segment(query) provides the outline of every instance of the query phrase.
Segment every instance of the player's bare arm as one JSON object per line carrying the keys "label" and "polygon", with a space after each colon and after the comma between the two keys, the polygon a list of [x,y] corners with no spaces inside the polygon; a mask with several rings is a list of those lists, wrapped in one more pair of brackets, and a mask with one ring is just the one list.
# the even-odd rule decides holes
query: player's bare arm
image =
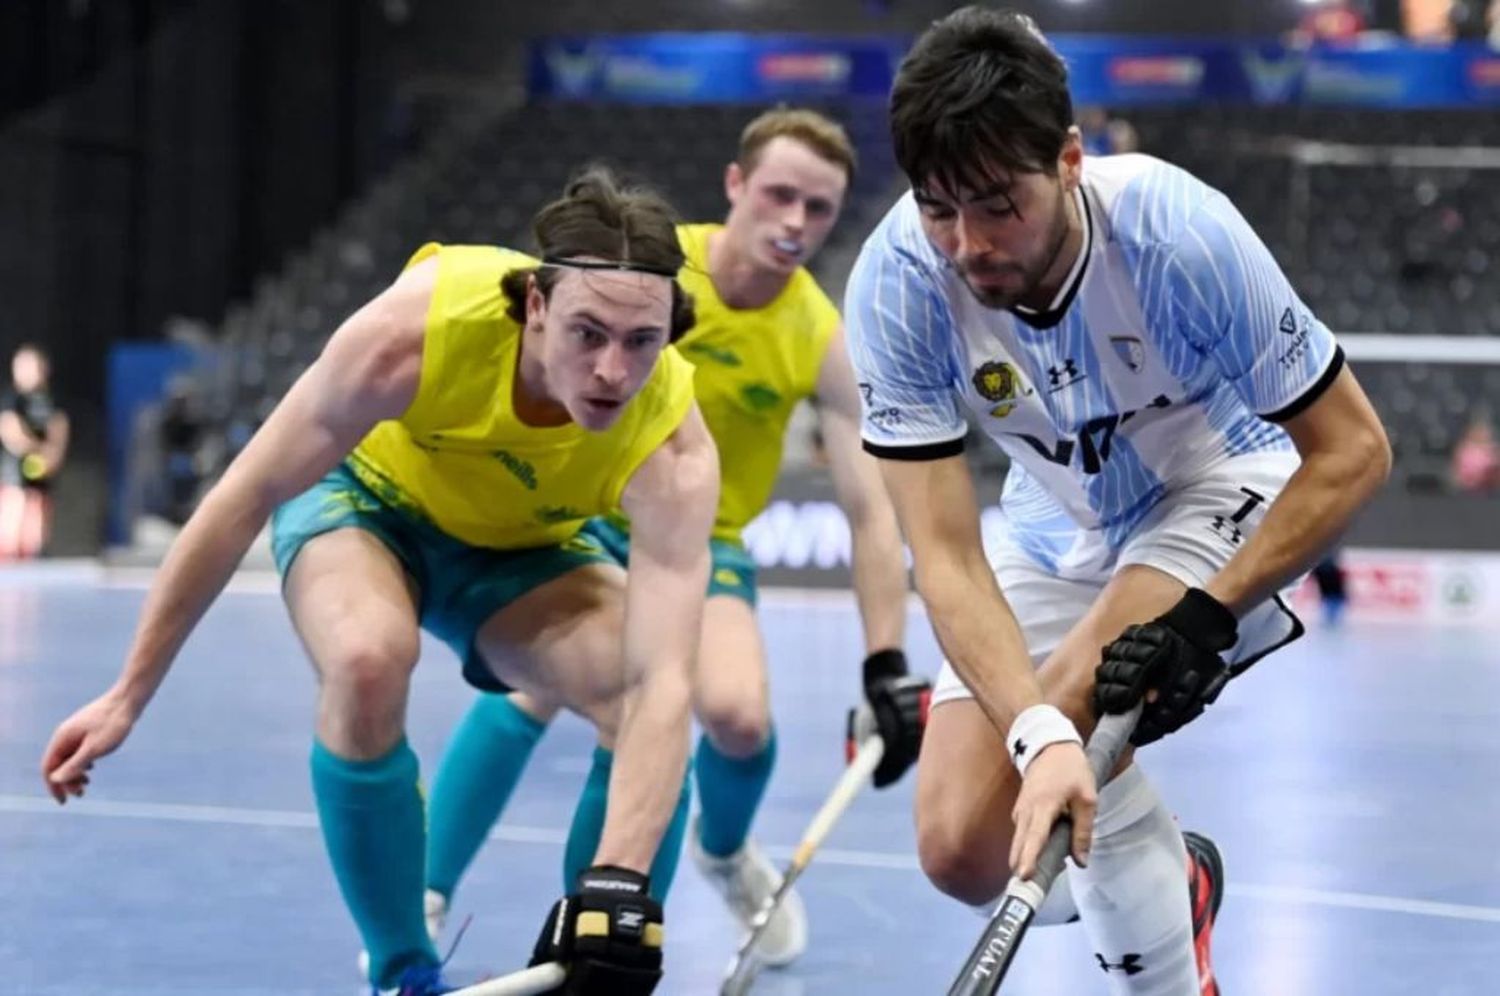
{"label": "player's bare arm", "polygon": [[[1097,714],[1123,712],[1146,694],[1146,707],[1131,739],[1140,747],[1184,726],[1216,700],[1232,672],[1223,656],[1239,640],[1237,620],[1314,564],[1334,543],[1358,510],[1388,478],[1392,456],[1383,427],[1351,372],[1345,367],[1313,402],[1283,423],[1302,460],[1266,512],[1259,528],[1202,589],[1191,588],[1173,608],[1148,624],[1129,627],[1105,649],[1092,696]],[[1256,503],[1259,496],[1247,491],[1246,503]]]}
{"label": "player's bare arm", "polygon": [[[1033,707],[1044,706],[1041,690],[1019,627],[994,578],[983,549],[977,500],[968,466],[961,454],[929,461],[881,460],[880,467],[903,531],[912,550],[916,585],[925,603],[940,646],[991,721],[1008,739],[1019,716],[1043,716]],[[1015,825],[1009,862],[1018,875],[1029,877],[1052,824],[1060,813],[1071,813],[1074,827],[1073,856],[1086,864],[1096,802],[1096,787],[1076,734],[1066,720],[1057,715],[1048,722],[1066,725],[1071,739],[1054,738],[1056,731],[1042,734],[1047,742],[1025,760],[1022,788],[1012,815]]]}
{"label": "player's bare arm", "polygon": [[1020,712],[1043,701],[1019,628],[986,560],[979,525],[979,511],[968,466],[961,455],[934,460],[920,461],[882,460],[879,465],[902,529],[913,552],[914,577],[942,649],[970,687],[995,726],[1004,732]]}
{"label": "player's bare arm", "polygon": [[66,414],[59,411],[52,414],[47,423],[45,439],[34,436],[23,420],[13,411],[0,412],[0,445],[19,459],[35,452],[42,458],[50,476],[55,475],[61,467],[68,448],[70,436],[70,422]]}
{"label": "player's bare arm", "polygon": [[836,496],[849,522],[851,532],[852,582],[859,608],[868,652],[901,647],[904,641],[905,603],[908,588],[903,551],[895,514],[885,489],[876,460],[863,449],[860,436],[860,400],[842,329],[833,335],[818,374],[816,402]]}
{"label": "player's bare arm", "polygon": [[931,695],[930,680],[910,674],[903,647],[908,586],[904,554],[899,528],[875,458],[865,451],[860,434],[861,402],[842,327],[835,331],[821,365],[815,398],[836,496],[849,521],[851,533],[852,582],[863,626],[867,654],[861,667],[865,707],[853,710],[847,726],[851,740],[848,749],[854,752],[872,732],[880,736],[885,751],[874,773],[873,784],[879,789],[895,784],[918,759]]}
{"label": "player's bare arm", "polygon": [[1303,462],[1268,509],[1261,525],[1205,589],[1237,614],[1266,599],[1313,565],[1335,542],[1361,507],[1378,491],[1389,475],[1393,455],[1385,432],[1368,398],[1347,366],[1310,406],[1283,423]]}
{"label": "player's bare arm", "polygon": [[420,378],[424,322],[436,268],[435,263],[410,269],[387,290],[347,319],[331,338],[320,358],[302,375],[196,509],[169,551],[148,595],[122,674],[111,689],[64,722],[56,731],[43,757],[42,770],[49,789],[58,802],[82,792],[91,762],[116,748],[149,702],[188,635],[221,590],[277,505],[305,490],[344,457],[377,422],[400,415],[414,398]]}
{"label": "player's bare arm", "polygon": [[48,469],[49,475],[56,475],[61,468],[66,457],[71,435],[71,423],[66,413],[58,411],[52,414],[47,423],[47,436],[41,447],[40,453]]}
{"label": "player's bare arm", "polygon": [[719,455],[695,405],[674,435],[639,467],[622,495],[622,507],[633,523],[624,630],[625,693],[609,791],[610,802],[595,865],[618,865],[645,873],[675,807],[686,768],[691,708],[690,674],[698,643],[709,568],[709,538],[718,501]]}
{"label": "player's bare arm", "polygon": [[24,422],[14,411],[0,411],[0,445],[17,457],[21,457],[32,451],[39,443],[27,429]]}

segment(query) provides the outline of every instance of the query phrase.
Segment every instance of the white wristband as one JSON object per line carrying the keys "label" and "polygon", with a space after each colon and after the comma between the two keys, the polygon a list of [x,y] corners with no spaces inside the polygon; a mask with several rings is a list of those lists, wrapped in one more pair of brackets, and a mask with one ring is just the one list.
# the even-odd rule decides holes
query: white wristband
{"label": "white wristband", "polygon": [[1049,745],[1068,742],[1082,744],[1082,739],[1071,721],[1056,707],[1045,704],[1038,704],[1023,710],[1012,723],[1006,741],[1010,757],[1023,778],[1030,763]]}

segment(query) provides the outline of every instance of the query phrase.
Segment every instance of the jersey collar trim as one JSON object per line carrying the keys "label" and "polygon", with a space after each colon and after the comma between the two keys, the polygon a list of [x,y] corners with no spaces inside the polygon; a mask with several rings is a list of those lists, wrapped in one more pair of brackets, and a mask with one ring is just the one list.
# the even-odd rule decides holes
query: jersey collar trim
{"label": "jersey collar trim", "polygon": [[1088,198],[1084,196],[1081,185],[1074,192],[1075,202],[1078,206],[1083,218],[1084,241],[1073,265],[1049,308],[1043,311],[1033,311],[1017,306],[1011,310],[1019,320],[1036,329],[1050,329],[1060,324],[1077,295],[1085,276],[1094,241],[1092,213]]}

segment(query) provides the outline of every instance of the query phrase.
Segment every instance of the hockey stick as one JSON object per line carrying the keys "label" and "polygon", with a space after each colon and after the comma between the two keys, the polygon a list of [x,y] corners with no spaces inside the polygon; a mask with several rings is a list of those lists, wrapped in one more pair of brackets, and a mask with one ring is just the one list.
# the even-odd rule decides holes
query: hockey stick
{"label": "hockey stick", "polygon": [[750,932],[729,964],[719,996],[744,996],[749,990],[762,964],[756,953],[756,947],[770,920],[827,835],[874,772],[884,753],[884,744],[878,735],[864,740],[827,799],[807,828],[776,892],[753,918]]}
{"label": "hockey stick", "polygon": [[506,976],[485,981],[453,991],[449,996],[534,996],[552,991],[561,985],[566,979],[566,970],[560,963],[551,962],[516,972]]}
{"label": "hockey stick", "polygon": [[[1062,871],[1071,846],[1071,820],[1063,815],[1055,823],[1038,858],[1035,872],[1030,879],[1011,878],[996,910],[957,978],[948,989],[948,996],[993,996],[998,990],[1030,923],[1056,878]],[[1102,717],[1085,749],[1097,786],[1105,783],[1124,749],[1141,713],[1141,705],[1130,712]]]}

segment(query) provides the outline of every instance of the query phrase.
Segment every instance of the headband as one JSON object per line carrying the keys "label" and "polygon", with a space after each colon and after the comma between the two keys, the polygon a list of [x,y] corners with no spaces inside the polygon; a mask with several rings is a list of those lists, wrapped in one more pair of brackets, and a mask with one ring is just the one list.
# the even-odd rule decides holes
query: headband
{"label": "headband", "polygon": [[677,269],[638,262],[626,261],[587,260],[552,256],[543,256],[542,265],[587,270],[610,270],[626,272],[635,272],[674,278],[677,274]]}

